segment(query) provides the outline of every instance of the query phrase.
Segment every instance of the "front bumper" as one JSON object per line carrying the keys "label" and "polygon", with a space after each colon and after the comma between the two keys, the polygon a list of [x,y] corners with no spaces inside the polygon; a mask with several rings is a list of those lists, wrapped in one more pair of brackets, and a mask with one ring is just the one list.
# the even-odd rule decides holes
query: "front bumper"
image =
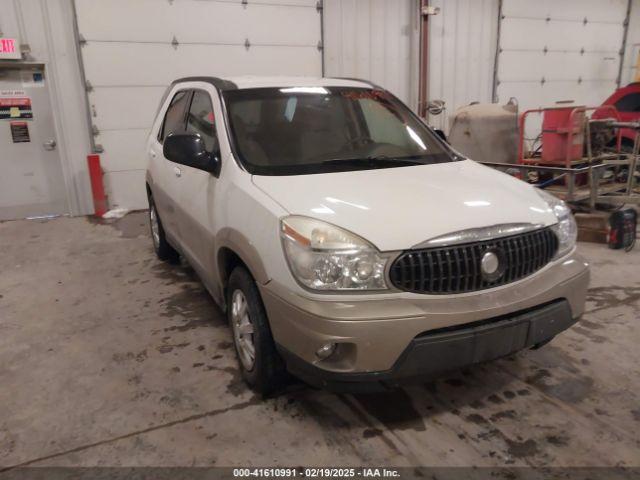
{"label": "front bumper", "polygon": [[303,360],[280,346],[279,350],[291,373],[313,385],[335,391],[371,391],[388,388],[416,379],[425,379],[434,377],[443,372],[503,357],[526,348],[542,344],[578,321],[572,317],[569,303],[563,299],[531,310],[458,327],[440,329],[420,335],[412,340],[391,369],[386,371],[357,373],[342,373],[325,370]]}
{"label": "front bumper", "polygon": [[[567,328],[579,318],[583,311],[589,278],[588,264],[575,253],[551,263],[535,274],[518,282],[494,289],[469,294],[433,296],[399,292],[394,294],[335,296],[301,296],[272,281],[260,287],[275,341],[293,373],[303,376],[306,380],[319,379],[321,385],[340,380],[361,382],[378,379],[388,382],[398,378],[429,375],[436,372],[498,357],[540,343]],[[337,352],[326,360],[319,360],[314,353],[327,342],[339,343]],[[440,352],[435,356],[416,355],[418,351]],[[540,329],[547,337],[528,333]],[[411,362],[402,361],[411,356]]]}

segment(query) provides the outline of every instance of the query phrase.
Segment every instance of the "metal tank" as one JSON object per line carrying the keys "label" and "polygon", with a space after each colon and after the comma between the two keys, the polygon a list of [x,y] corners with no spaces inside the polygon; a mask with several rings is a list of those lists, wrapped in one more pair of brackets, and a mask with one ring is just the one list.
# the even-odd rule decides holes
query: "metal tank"
{"label": "metal tank", "polygon": [[473,103],[457,109],[451,119],[450,132],[448,138],[453,147],[473,160],[483,162],[517,163],[518,138],[518,125],[517,121],[518,111],[517,103],[512,98],[506,105]]}

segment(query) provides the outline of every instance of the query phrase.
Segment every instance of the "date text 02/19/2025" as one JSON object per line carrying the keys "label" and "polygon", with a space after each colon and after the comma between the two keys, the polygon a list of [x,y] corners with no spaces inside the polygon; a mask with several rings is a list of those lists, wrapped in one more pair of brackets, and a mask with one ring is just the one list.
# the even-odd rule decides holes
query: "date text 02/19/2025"
{"label": "date text 02/19/2025", "polygon": [[233,474],[234,478],[248,478],[252,477],[259,478],[348,478],[392,478],[399,477],[400,473],[396,469],[380,468],[318,468],[308,467],[300,468],[237,468],[233,470]]}

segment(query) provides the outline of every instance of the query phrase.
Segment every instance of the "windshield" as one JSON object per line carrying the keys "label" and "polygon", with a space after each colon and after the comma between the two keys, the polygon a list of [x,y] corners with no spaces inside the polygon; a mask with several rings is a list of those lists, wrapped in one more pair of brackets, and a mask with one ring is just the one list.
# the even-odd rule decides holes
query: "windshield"
{"label": "windshield", "polygon": [[380,168],[388,168],[453,161],[457,159],[450,149],[439,139],[402,103],[386,91],[362,88],[326,87],[294,87],[290,88],[264,88],[227,91],[224,96],[236,154],[250,173],[261,175],[293,175]]}

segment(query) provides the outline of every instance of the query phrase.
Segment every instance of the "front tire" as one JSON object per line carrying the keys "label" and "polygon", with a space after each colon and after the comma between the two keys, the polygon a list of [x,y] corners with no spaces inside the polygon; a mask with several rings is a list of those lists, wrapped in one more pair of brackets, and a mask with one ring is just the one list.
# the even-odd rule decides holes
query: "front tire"
{"label": "front tire", "polygon": [[243,267],[235,267],[229,279],[227,305],[227,316],[232,329],[234,344],[243,378],[252,390],[264,395],[268,395],[282,386],[286,375],[284,364],[276,349],[269,325],[267,316],[256,284],[249,272]]}
{"label": "front tire", "polygon": [[158,214],[157,209],[152,196],[149,194],[149,219],[154,250],[159,259],[165,261],[172,263],[176,263],[179,259],[179,254],[167,241],[162,223]]}

